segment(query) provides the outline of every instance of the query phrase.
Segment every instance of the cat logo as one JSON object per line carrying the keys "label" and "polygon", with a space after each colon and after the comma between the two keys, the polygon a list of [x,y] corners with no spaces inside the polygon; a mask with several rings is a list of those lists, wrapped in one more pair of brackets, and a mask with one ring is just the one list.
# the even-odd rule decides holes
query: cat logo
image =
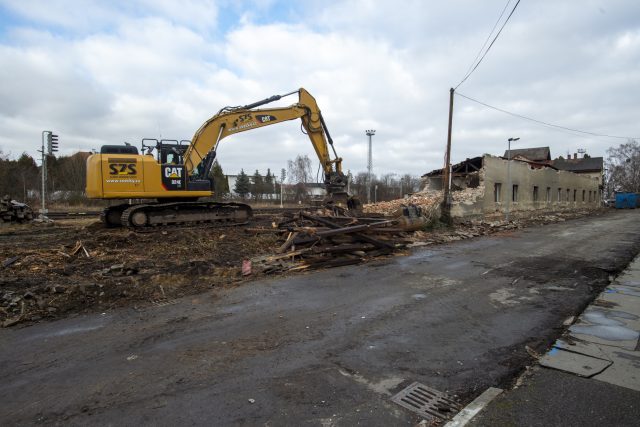
{"label": "cat logo", "polygon": [[278,120],[277,119],[275,116],[271,115],[256,115],[255,118],[259,123],[268,123],[274,121]]}
{"label": "cat logo", "polygon": [[129,158],[115,159],[112,158],[108,159],[109,169],[109,175],[116,175],[120,176],[125,175],[137,175],[137,163],[136,159],[127,159]]}
{"label": "cat logo", "polygon": [[180,167],[173,167],[169,166],[164,168],[164,174],[166,178],[175,179],[179,179],[182,177],[182,173],[183,169]]}

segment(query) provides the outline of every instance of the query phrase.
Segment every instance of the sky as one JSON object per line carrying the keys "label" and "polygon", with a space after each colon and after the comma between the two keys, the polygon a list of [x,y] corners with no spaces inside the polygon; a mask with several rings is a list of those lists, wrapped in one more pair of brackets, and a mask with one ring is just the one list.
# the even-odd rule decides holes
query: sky
{"label": "sky", "polygon": [[[59,134],[61,155],[101,148],[102,144],[140,143],[142,138],[190,139],[201,124],[225,106],[242,105],[304,87],[316,98],[346,170],[356,173],[367,170],[367,129],[373,129],[373,172],[420,175],[442,166],[446,145],[450,87],[458,85],[473,62],[508,1],[504,0],[452,0],[444,2],[421,0],[289,0],[182,0],[98,1],[84,0],[0,0],[0,152],[14,158],[24,152],[37,157],[43,129]],[[455,92],[516,114],[574,129],[622,138],[601,137],[553,128],[498,112],[457,95],[454,99],[452,162],[484,154],[503,155],[509,138],[520,138],[512,148],[550,146],[553,157],[584,149],[592,156],[605,156],[607,148],[640,136],[640,2],[633,0],[522,0],[482,63]],[[308,138],[301,133],[299,121],[291,121],[233,136],[221,141],[217,155],[225,173],[278,171],[297,155],[309,155],[316,169],[319,165]],[[286,107],[298,101],[294,95],[270,105]],[[510,1],[501,23],[517,0]]]}

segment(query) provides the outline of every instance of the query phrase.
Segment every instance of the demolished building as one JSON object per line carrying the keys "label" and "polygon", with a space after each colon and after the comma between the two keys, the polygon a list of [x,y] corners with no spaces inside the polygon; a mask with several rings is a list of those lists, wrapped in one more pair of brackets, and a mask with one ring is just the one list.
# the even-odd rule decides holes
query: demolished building
{"label": "demolished building", "polygon": [[[498,213],[525,211],[557,211],[574,209],[595,208],[600,207],[601,191],[599,179],[591,176],[558,169],[551,164],[550,157],[545,152],[540,159],[531,160],[525,155],[517,155],[515,160],[508,160],[486,154],[482,156],[468,159],[452,166],[451,188],[455,198],[451,211],[452,217],[485,216]],[[441,191],[443,187],[442,169],[436,169],[422,176],[425,191]],[[456,192],[465,192],[469,193],[469,189],[476,189],[470,193],[475,197],[455,201]]]}

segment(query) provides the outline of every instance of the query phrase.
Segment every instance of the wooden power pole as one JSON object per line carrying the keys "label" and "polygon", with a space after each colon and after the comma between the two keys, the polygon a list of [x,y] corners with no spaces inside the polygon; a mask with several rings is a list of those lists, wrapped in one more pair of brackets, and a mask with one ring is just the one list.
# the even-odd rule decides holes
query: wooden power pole
{"label": "wooden power pole", "polygon": [[452,201],[450,184],[451,178],[450,174],[451,170],[451,148],[452,126],[453,106],[454,92],[454,88],[450,88],[450,92],[448,126],[447,146],[445,156],[445,163],[442,174],[443,196],[443,200],[441,210],[441,221],[451,225],[451,205]]}

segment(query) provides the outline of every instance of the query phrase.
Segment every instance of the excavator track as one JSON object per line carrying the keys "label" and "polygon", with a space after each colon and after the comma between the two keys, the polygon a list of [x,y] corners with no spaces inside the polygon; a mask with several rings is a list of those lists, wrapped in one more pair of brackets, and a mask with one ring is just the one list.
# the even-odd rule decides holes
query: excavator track
{"label": "excavator track", "polygon": [[122,226],[121,222],[121,218],[122,214],[126,208],[132,206],[128,204],[121,204],[107,207],[101,212],[100,217],[101,222],[107,227],[111,228],[120,227]]}
{"label": "excavator track", "polygon": [[[104,223],[108,226],[121,226],[136,230],[150,230],[156,227],[203,224],[220,225],[225,226],[246,224],[252,216],[252,210],[249,205],[237,203],[201,202],[172,202],[166,203],[127,205],[121,205],[107,208],[101,217],[105,218]],[[117,225],[113,219],[119,210],[121,214]]]}

